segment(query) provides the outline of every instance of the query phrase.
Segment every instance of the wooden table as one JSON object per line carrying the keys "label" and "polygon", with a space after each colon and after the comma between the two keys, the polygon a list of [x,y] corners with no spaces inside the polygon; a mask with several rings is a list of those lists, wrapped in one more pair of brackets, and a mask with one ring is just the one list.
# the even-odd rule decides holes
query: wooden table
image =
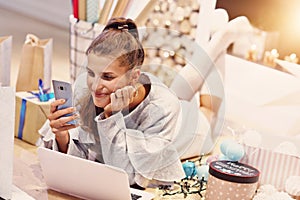
{"label": "wooden table", "polygon": [[19,139],[15,138],[14,141],[14,161],[13,180],[13,184],[20,188],[22,190],[35,199],[42,200],[61,200],[59,199],[68,200],[79,200],[79,198],[60,193],[50,189],[48,189],[43,178],[41,168],[38,160],[37,153],[37,147],[33,145],[27,143]]}
{"label": "wooden table", "polygon": [[[37,147],[33,145],[27,143],[19,139],[15,138],[14,141],[14,163],[13,180],[13,184],[20,188],[22,190],[35,199],[42,200],[78,200],[80,199],[69,195],[58,192],[47,188],[44,179],[42,175],[42,171],[38,160],[37,153]],[[155,188],[147,188],[146,191],[153,193],[155,196],[154,200],[167,199],[174,199],[172,198],[181,199],[185,199],[182,194],[171,196],[162,196],[163,191]],[[199,195],[195,194],[190,196],[186,199],[201,199]]]}
{"label": "wooden table", "polygon": [[[49,189],[47,187],[43,177],[42,172],[37,155],[37,146],[32,145],[23,141],[19,139],[15,138],[14,141],[14,159],[13,180],[13,184],[22,190],[35,199],[40,200],[77,200],[81,199],[65,194]],[[153,193],[157,196],[159,191],[155,189],[150,188],[145,191]],[[157,197],[156,197],[153,199],[162,199]]]}

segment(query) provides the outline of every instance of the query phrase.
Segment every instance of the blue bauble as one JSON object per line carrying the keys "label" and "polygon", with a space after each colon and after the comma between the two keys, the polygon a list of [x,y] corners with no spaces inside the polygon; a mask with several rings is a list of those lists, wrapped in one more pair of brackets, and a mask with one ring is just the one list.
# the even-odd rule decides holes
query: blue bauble
{"label": "blue bauble", "polygon": [[230,161],[239,161],[244,155],[244,149],[242,145],[235,143],[237,144],[232,144],[229,146],[227,148],[226,156],[228,157]]}
{"label": "blue bauble", "polygon": [[222,154],[218,157],[218,160],[222,160],[229,161],[230,160],[226,155]]}
{"label": "blue bauble", "polygon": [[228,140],[224,140],[220,145],[220,149],[223,154],[226,155],[228,147],[231,146],[231,145],[237,143],[233,140],[227,139]]}
{"label": "blue bauble", "polygon": [[196,175],[197,173],[196,167],[194,163],[194,162],[187,161],[182,164],[186,177],[186,178],[188,177],[192,177]]}

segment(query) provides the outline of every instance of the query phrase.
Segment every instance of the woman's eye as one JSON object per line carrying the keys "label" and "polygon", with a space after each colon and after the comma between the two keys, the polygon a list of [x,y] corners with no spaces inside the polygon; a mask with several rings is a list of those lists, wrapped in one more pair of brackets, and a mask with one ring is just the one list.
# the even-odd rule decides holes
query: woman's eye
{"label": "woman's eye", "polygon": [[111,80],[115,78],[111,75],[107,74],[102,74],[101,79],[106,80]]}
{"label": "woman's eye", "polygon": [[95,76],[94,72],[93,72],[89,70],[87,72],[88,76],[95,77]]}

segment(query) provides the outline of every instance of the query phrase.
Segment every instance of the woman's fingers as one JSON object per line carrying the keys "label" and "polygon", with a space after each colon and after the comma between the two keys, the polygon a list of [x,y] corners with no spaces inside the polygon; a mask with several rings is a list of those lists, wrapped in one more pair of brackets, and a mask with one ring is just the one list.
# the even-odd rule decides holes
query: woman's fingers
{"label": "woman's fingers", "polygon": [[129,106],[129,105],[132,101],[136,90],[133,86],[125,86],[124,88],[118,89],[113,93],[111,94],[111,98],[112,110],[115,111],[119,111]]}
{"label": "woman's fingers", "polygon": [[50,113],[54,113],[57,109],[57,106],[62,105],[66,102],[65,101],[64,99],[61,99],[53,101],[50,105]]}
{"label": "woman's fingers", "polygon": [[77,126],[75,124],[71,124],[67,123],[78,118],[78,115],[77,114],[73,114],[75,115],[64,117],[62,117],[58,119],[54,120],[50,120],[50,127],[53,128],[57,129],[58,130],[70,130],[68,129],[73,128]]}
{"label": "woman's fingers", "polygon": [[55,112],[49,114],[48,117],[49,120],[54,120],[59,118],[63,116],[64,115],[73,113],[77,110],[73,107],[68,107],[70,108],[67,108],[55,111]]}
{"label": "woman's fingers", "polygon": [[69,130],[78,127],[76,125],[68,124],[60,128],[51,128],[51,131],[55,134],[56,134],[60,133],[64,131],[68,131]]}

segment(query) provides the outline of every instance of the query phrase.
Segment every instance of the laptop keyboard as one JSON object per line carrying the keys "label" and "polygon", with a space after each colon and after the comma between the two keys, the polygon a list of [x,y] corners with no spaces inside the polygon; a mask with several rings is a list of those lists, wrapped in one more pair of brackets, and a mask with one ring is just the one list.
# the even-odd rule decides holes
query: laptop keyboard
{"label": "laptop keyboard", "polygon": [[141,198],[142,196],[135,194],[131,193],[131,199],[133,200],[137,200]]}

